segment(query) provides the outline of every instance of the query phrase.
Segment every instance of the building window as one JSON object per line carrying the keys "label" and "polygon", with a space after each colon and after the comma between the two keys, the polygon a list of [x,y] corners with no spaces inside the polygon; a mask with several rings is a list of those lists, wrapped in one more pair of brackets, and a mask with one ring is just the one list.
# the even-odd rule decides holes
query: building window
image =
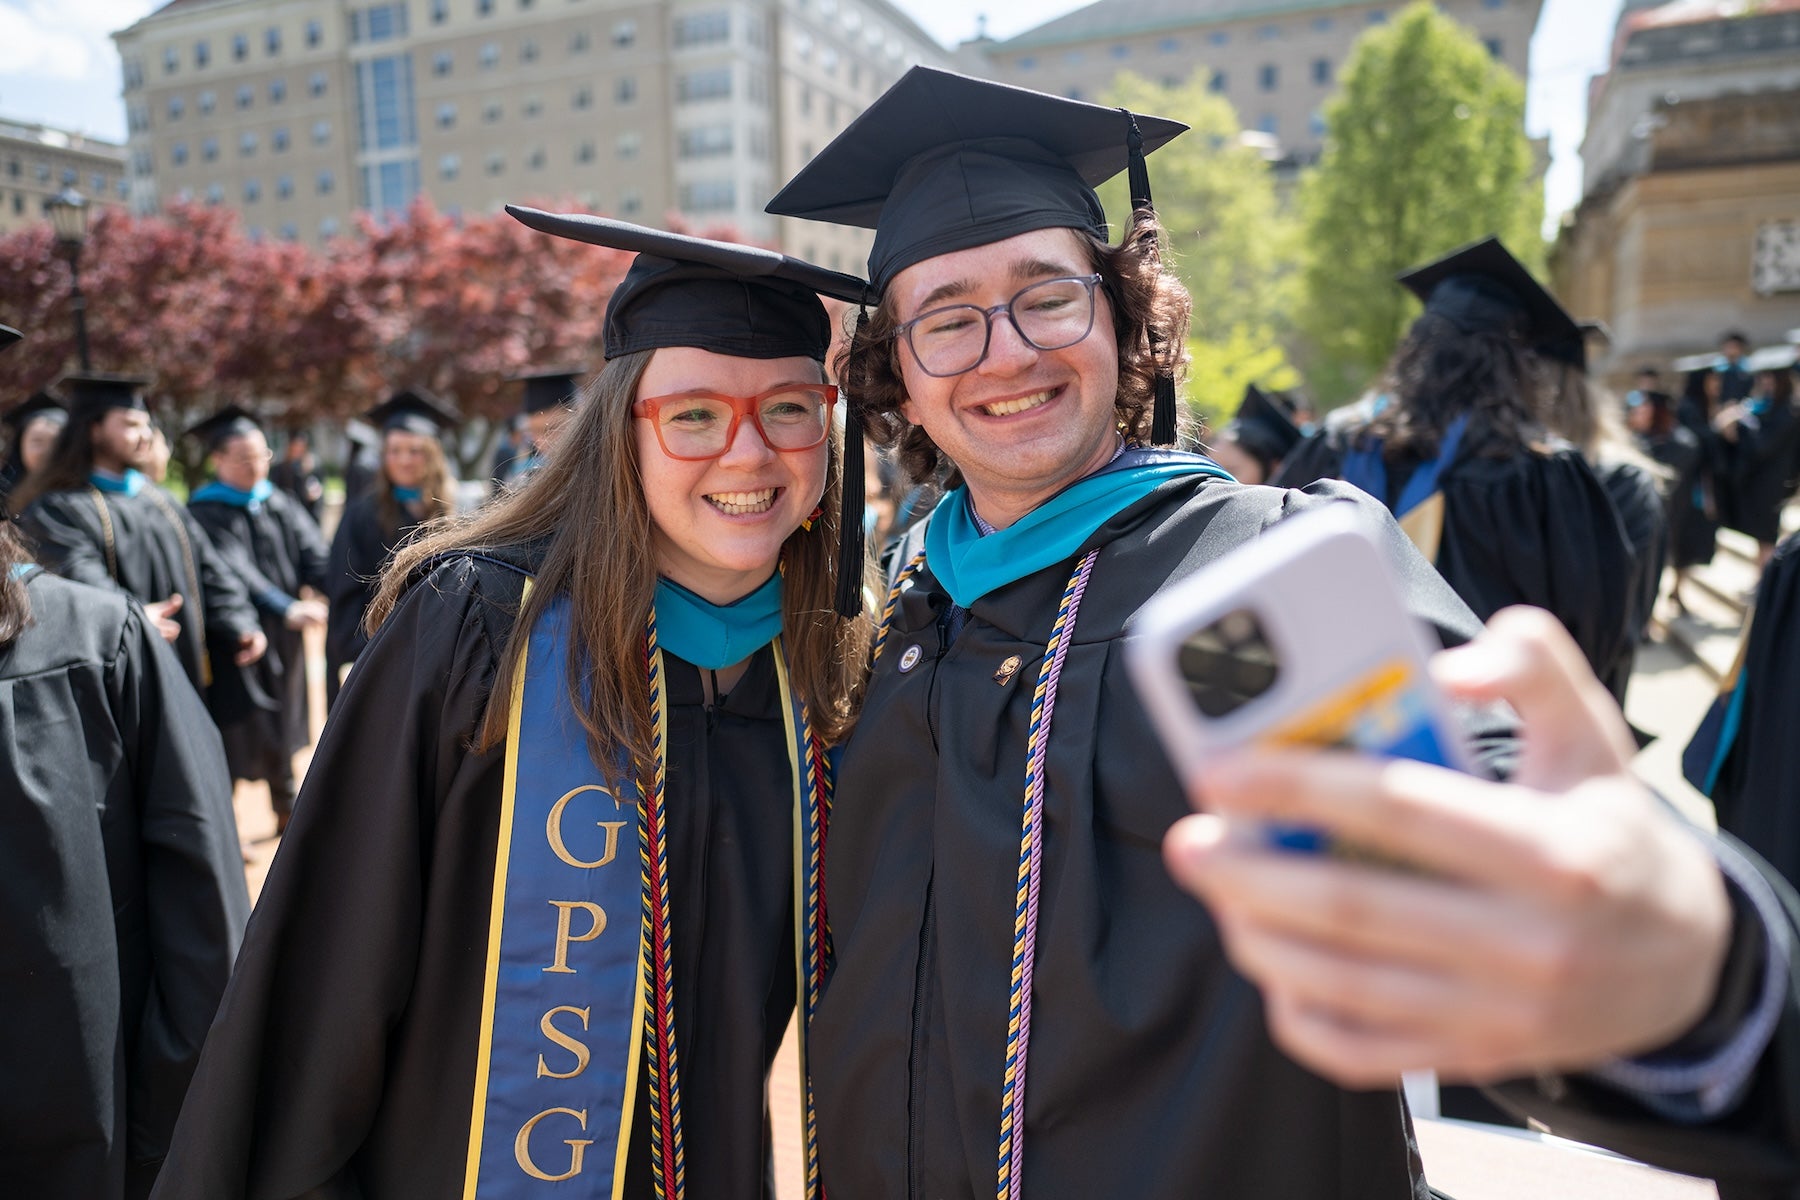
{"label": "building window", "polygon": [[729,67],[718,67],[684,74],[678,77],[677,92],[679,102],[686,103],[729,98],[731,94],[731,71]]}
{"label": "building window", "polygon": [[277,177],[276,186],[276,195],[278,199],[289,199],[293,193],[293,180],[291,175],[283,174]]}
{"label": "building window", "polygon": [[1077,49],[1066,51],[1063,57],[1066,65],[1080,65],[1084,59],[1084,51]]}
{"label": "building window", "polygon": [[1366,16],[1367,23],[1371,25],[1376,25],[1385,23],[1386,19],[1386,12],[1381,9],[1375,9],[1369,11]]}
{"label": "building window", "polygon": [[278,78],[270,81],[268,88],[269,100],[271,104],[278,104],[285,100],[287,92],[285,79]]}
{"label": "building window", "polygon": [[635,44],[637,30],[636,23],[632,20],[622,20],[615,23],[612,29],[611,36],[612,45],[616,48],[628,48]]}
{"label": "building window", "polygon": [[210,90],[204,90],[197,96],[197,110],[202,115],[209,115],[213,113],[216,107],[216,93]]}
{"label": "building window", "polygon": [[165,50],[164,59],[165,74],[174,74],[178,71],[180,59],[178,50],[172,46]]}
{"label": "building window", "polygon": [[8,160],[7,167],[7,177],[16,179],[21,177],[21,162],[15,157]]}
{"label": "building window", "polygon": [[177,141],[171,147],[171,161],[173,166],[182,166],[187,163],[189,155],[188,144],[184,141]]}
{"label": "building window", "polygon": [[353,43],[379,42],[405,36],[408,32],[407,11],[404,3],[393,3],[356,10],[351,13],[351,37]]}
{"label": "building window", "polygon": [[224,202],[224,190],[222,185],[214,183],[208,185],[205,191],[205,199],[208,205],[216,206]]}
{"label": "building window", "polygon": [[723,10],[712,10],[685,14],[676,17],[673,34],[674,46],[681,47],[714,44],[728,41],[730,36],[729,12]]}
{"label": "building window", "polygon": [[620,194],[619,211],[624,215],[634,215],[642,208],[641,194],[634,190],[626,190]]}
{"label": "building window", "polygon": [[178,120],[183,116],[185,109],[185,100],[180,96],[171,96],[168,102],[168,117],[171,121]]}
{"label": "building window", "polygon": [[533,96],[527,96],[522,103],[522,116],[527,119],[537,117],[541,115],[543,107],[541,97]]}
{"label": "building window", "polygon": [[258,148],[259,138],[255,132],[245,131],[240,136],[240,155],[244,157],[253,156]]}
{"label": "building window", "polygon": [[1110,49],[1111,57],[1115,59],[1124,59],[1130,57],[1130,47],[1124,44],[1115,44]]}
{"label": "building window", "polygon": [[616,104],[629,105],[635,103],[637,96],[637,84],[634,76],[624,76],[617,80],[614,91]]}
{"label": "building window", "polygon": [[262,192],[261,180],[251,179],[245,181],[243,188],[243,198],[245,203],[254,203],[260,200]]}
{"label": "building window", "polygon": [[729,124],[718,124],[681,130],[679,136],[679,157],[690,159],[730,155],[734,148],[734,128]]}
{"label": "building window", "polygon": [[519,54],[521,62],[527,63],[534,62],[538,59],[538,47],[535,40],[527,39],[521,42]]}
{"label": "building window", "polygon": [[1312,67],[1312,78],[1314,83],[1320,85],[1329,85],[1332,80],[1332,64],[1329,59],[1321,58],[1314,60]]}
{"label": "building window", "polygon": [[236,92],[236,104],[239,109],[246,109],[252,107],[254,100],[254,88],[248,84],[239,86]]}
{"label": "building window", "polygon": [[1315,110],[1309,118],[1309,135],[1316,139],[1323,139],[1327,134],[1328,130],[1327,121],[1322,113]]}
{"label": "building window", "polygon": [[201,148],[202,159],[207,162],[216,161],[218,154],[218,143],[216,138],[210,137],[203,140]]}
{"label": "building window", "polygon": [[318,194],[323,195],[331,193],[335,186],[335,177],[333,171],[327,169],[319,171],[316,178],[316,190]]}
{"label": "building window", "polygon": [[497,42],[487,42],[482,45],[478,53],[478,61],[481,69],[490,69],[498,65],[500,58],[500,48]]}
{"label": "building window", "polygon": [[317,20],[308,20],[305,26],[305,40],[308,48],[316,48],[322,43],[322,24]]}
{"label": "building window", "polygon": [[441,155],[438,165],[440,178],[446,180],[453,180],[459,177],[460,171],[460,155],[453,153]]}
{"label": "building window", "polygon": [[521,11],[532,9],[534,0],[518,0],[518,6]]}
{"label": "building window", "polygon": [[571,36],[569,46],[569,54],[576,55],[585,53],[591,48],[591,35],[585,30],[577,30]]}
{"label": "building window", "polygon": [[282,42],[281,28],[273,26],[267,29],[265,33],[265,53],[271,57],[280,53]]}
{"label": "building window", "polygon": [[1271,92],[1277,90],[1279,86],[1279,67],[1274,64],[1265,64],[1259,70],[1259,87],[1266,92]]}
{"label": "building window", "polygon": [[595,150],[594,143],[589,140],[583,140],[577,147],[575,158],[576,164],[587,164],[593,162],[595,158]]}
{"label": "building window", "polygon": [[493,0],[477,0],[476,5],[477,16],[482,17],[488,17],[493,15],[494,9]]}
{"label": "building window", "polygon": [[292,242],[298,240],[298,229],[296,224],[292,222],[284,222],[280,227],[278,235],[284,241]]}
{"label": "building window", "polygon": [[484,105],[482,118],[485,123],[496,123],[503,119],[503,103],[498,100],[490,100]]}
{"label": "building window", "polygon": [[1257,126],[1261,132],[1272,137],[1279,136],[1279,123],[1278,116],[1273,113],[1264,113]]}
{"label": "building window", "polygon": [[48,183],[51,177],[51,170],[50,165],[46,162],[39,162],[34,165],[34,174],[36,179],[42,183]]}
{"label": "building window", "polygon": [[618,135],[615,147],[616,156],[622,160],[629,160],[637,157],[641,148],[642,140],[641,133],[634,131],[628,131]]}
{"label": "building window", "polygon": [[[417,144],[411,58],[404,53],[364,60],[356,64],[357,80],[359,145],[364,150],[413,146]],[[416,190],[417,163],[411,167],[413,184],[403,180],[397,185],[405,197],[397,203],[402,208]],[[398,194],[388,189],[384,176],[381,186],[385,197]],[[384,201],[382,207],[396,207]]]}
{"label": "building window", "polygon": [[1502,39],[1495,37],[1487,37],[1482,39],[1485,47],[1493,58],[1497,60],[1504,58],[1504,47]]}
{"label": "building window", "polygon": [[234,61],[242,62],[248,57],[249,49],[248,36],[241,34],[235,34],[232,39],[232,52]]}
{"label": "building window", "polygon": [[451,129],[456,125],[458,112],[456,104],[448,102],[439,103],[436,112],[436,125],[442,129]]}
{"label": "building window", "polygon": [[1212,73],[1209,83],[1209,90],[1216,94],[1223,94],[1228,88],[1228,73],[1222,69],[1215,69]]}
{"label": "building window", "polygon": [[290,136],[288,128],[284,126],[275,128],[271,135],[271,148],[273,152],[284,152],[290,147]]}
{"label": "building window", "polygon": [[319,97],[325,95],[329,83],[324,71],[315,71],[309,78],[309,92],[312,97]]}
{"label": "building window", "polygon": [[25,211],[25,197],[23,193],[15,193],[12,198],[12,210],[15,215],[22,215]]}
{"label": "building window", "polygon": [[1333,18],[1329,16],[1321,16],[1313,19],[1312,26],[1313,31],[1319,33],[1328,33],[1332,31],[1335,23]]}
{"label": "building window", "polygon": [[505,165],[504,155],[499,152],[492,152],[485,158],[484,169],[488,176],[497,176],[503,173]]}
{"label": "building window", "polygon": [[584,86],[575,92],[572,102],[572,107],[577,110],[586,110],[592,108],[593,98],[592,89]]}
{"label": "building window", "polygon": [[316,120],[312,126],[311,135],[313,144],[322,146],[329,142],[331,134],[331,126],[329,120]]}
{"label": "building window", "polygon": [[680,208],[690,212],[712,212],[729,211],[735,208],[736,202],[735,180],[715,180],[684,184],[680,189]]}
{"label": "building window", "polygon": [[430,13],[430,19],[433,24],[442,24],[447,21],[449,14],[448,0],[431,0]]}
{"label": "building window", "polygon": [[1504,8],[1508,0],[1482,0],[1483,7],[1491,10]]}
{"label": "building window", "polygon": [[527,162],[528,170],[542,170],[546,161],[545,151],[541,147],[533,150],[528,157]]}
{"label": "building window", "polygon": [[1017,65],[1020,70],[1027,71],[1035,69],[1037,62],[1035,56],[1023,56],[1017,60]]}
{"label": "building window", "polygon": [[1258,40],[1278,40],[1282,35],[1281,26],[1274,24],[1264,24],[1258,28],[1257,34]]}
{"label": "building window", "polygon": [[129,92],[142,87],[144,81],[141,63],[136,60],[127,60],[122,65],[124,90]]}
{"label": "building window", "polygon": [[447,51],[442,51],[435,54],[433,61],[433,74],[439,77],[447,77],[453,73],[454,65],[454,57],[452,53]]}
{"label": "building window", "polygon": [[339,232],[340,224],[337,218],[332,216],[327,216],[320,221],[319,230],[321,238],[328,238],[336,236]]}
{"label": "building window", "polygon": [[205,68],[210,64],[210,47],[208,41],[202,40],[195,43],[194,48],[194,61],[196,69]]}
{"label": "building window", "polygon": [[1209,43],[1214,46],[1223,46],[1228,44],[1230,40],[1230,35],[1228,31],[1220,30],[1212,32],[1209,36]]}

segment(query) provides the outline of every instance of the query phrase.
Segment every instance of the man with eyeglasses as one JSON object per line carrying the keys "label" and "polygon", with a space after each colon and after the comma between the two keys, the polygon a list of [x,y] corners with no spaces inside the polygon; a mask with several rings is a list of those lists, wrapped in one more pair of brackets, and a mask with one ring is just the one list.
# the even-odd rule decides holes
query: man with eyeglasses
{"label": "man with eyeglasses", "polygon": [[215,478],[192,493],[187,509],[207,533],[227,567],[241,580],[258,615],[269,649],[255,667],[217,681],[206,697],[224,742],[232,778],[267,781],[278,836],[287,830],[296,789],[291,756],[311,740],[304,633],[324,626],[327,613],[322,597],[327,578],[327,551],[320,532],[297,500],[269,480],[272,454],[260,423],[238,405],[228,405],[187,431],[206,445]]}
{"label": "man with eyeglasses", "polygon": [[[1432,877],[1269,851],[1184,822],[1190,800],[1150,731],[1121,661],[1128,623],[1151,596],[1293,514],[1353,504],[1390,549],[1413,613],[1448,647],[1475,637],[1481,626],[1373,499],[1333,481],[1297,491],[1241,486],[1204,457],[1175,451],[1175,387],[1191,301],[1162,261],[1143,156],[1182,131],[1180,124],[915,67],[772,200],[769,212],[873,228],[869,275],[879,299],[836,364],[851,405],[849,459],[863,427],[918,480],[946,470],[952,488],[927,520],[892,549],[868,695],[841,767],[825,865],[835,957],[811,1045],[825,1192],[865,1200],[1320,1197],[1423,1200],[1428,1190],[1397,1079],[1413,1067],[1484,1080],[1580,1068],[1675,1042],[1704,1060],[1728,1028],[1753,1066],[1775,1018],[1743,997],[1785,994],[1786,921],[1756,872],[1729,894],[1710,846],[1663,815],[1624,770],[1618,716],[1568,672],[1569,648],[1529,619],[1471,645],[1459,698],[1515,700],[1529,727],[1597,748],[1520,764],[1515,796],[1546,794],[1570,819],[1522,828],[1494,801],[1499,785],[1441,771],[1412,791],[1355,757],[1288,755],[1265,787],[1208,778],[1209,808],[1336,827],[1351,813],[1360,842],[1413,834],[1402,849]],[[1689,1099],[1646,1068],[1607,1094],[1620,1110],[1587,1128],[1649,1155],[1655,1104]],[[1460,709],[1476,761],[1489,773],[1516,758],[1511,721],[1472,701]],[[1129,168],[1135,210],[1119,246],[1109,246],[1094,184]],[[1686,1132],[1686,1163],[1731,1162],[1723,1140]],[[1701,1122],[1738,1103],[1747,1065],[1696,1111]],[[1527,969],[1532,952],[1581,964],[1566,975]],[[1629,857],[1633,872],[1610,871],[1597,847]],[[1477,887],[1469,863],[1493,867]]]}

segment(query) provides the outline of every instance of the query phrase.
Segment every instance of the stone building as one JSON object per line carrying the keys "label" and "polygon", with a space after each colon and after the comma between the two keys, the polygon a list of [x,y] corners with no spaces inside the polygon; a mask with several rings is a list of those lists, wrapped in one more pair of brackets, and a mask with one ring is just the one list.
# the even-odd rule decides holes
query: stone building
{"label": "stone building", "polygon": [[1800,0],[1767,0],[1755,6],[1721,0],[1682,0],[1671,4],[1634,6],[1622,15],[1612,66],[1591,88],[1588,132],[1583,145],[1584,196],[1553,250],[1552,270],[1560,297],[1580,316],[1608,322],[1612,345],[1595,351],[1596,370],[1618,384],[1639,364],[1667,365],[1678,357],[1711,349],[1725,329],[1743,330],[1757,346],[1777,343],[1800,324]]}
{"label": "stone building", "polygon": [[44,203],[67,189],[77,190],[94,206],[121,208],[128,198],[125,150],[116,144],[46,126],[0,119],[0,237],[45,219]]}
{"label": "stone building", "polygon": [[[982,47],[993,79],[1089,100],[1098,98],[1118,73],[1129,70],[1159,83],[1178,84],[1203,71],[1213,90],[1231,100],[1245,128],[1274,139],[1279,158],[1289,167],[1315,161],[1324,141],[1323,105],[1336,91],[1338,74],[1358,36],[1404,8],[1405,0],[1276,0],[1257,4],[1243,0],[1101,0],[1004,41],[989,41]],[[1469,26],[1496,56],[1522,78],[1527,75],[1530,43],[1542,5],[1541,0],[1442,0],[1438,7]]]}
{"label": "stone building", "polygon": [[122,58],[134,208],[147,213],[178,197],[234,208],[260,234],[315,242],[349,230],[355,211],[397,212],[421,194],[448,211],[490,212],[507,202],[569,203],[650,225],[678,216],[695,227],[730,226],[748,240],[776,243],[840,269],[858,269],[869,235],[776,221],[760,210],[776,189],[911,64],[945,59],[937,45],[887,0],[219,0],[172,0],[115,37]]}

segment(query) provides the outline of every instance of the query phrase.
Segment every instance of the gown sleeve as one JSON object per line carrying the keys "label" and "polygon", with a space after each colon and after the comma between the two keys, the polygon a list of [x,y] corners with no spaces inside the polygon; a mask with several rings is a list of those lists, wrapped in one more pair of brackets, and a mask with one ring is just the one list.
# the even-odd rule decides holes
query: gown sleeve
{"label": "gown sleeve", "polygon": [[162,1200],[221,1200],[250,1197],[358,1198],[351,1162],[373,1127],[384,1095],[389,1045],[413,997],[432,862],[433,835],[463,767],[490,688],[504,631],[495,627],[473,567],[465,560],[445,565],[412,589],[365,651],[370,669],[357,671],[341,693],[296,802],[295,818],[271,871],[201,1063],[155,1196]]}
{"label": "gown sleeve", "polygon": [[161,1158],[241,943],[249,907],[233,809],[230,778],[218,734],[171,648],[147,626],[142,610],[132,604],[108,683],[137,796],[151,983],[135,1039],[135,1057],[129,1068],[132,1159],[150,1162]]}
{"label": "gown sleeve", "polygon": [[193,550],[205,602],[205,626],[209,634],[226,636],[232,638],[260,629],[260,622],[242,581],[222,559],[209,534],[186,509],[176,506],[175,510],[184,524]]}
{"label": "gown sleeve", "polygon": [[36,560],[48,570],[64,578],[117,592],[123,591],[109,569],[102,545],[93,528],[71,506],[77,499],[86,504],[88,499],[76,493],[48,493],[33,502],[22,516],[22,523],[33,544]]}

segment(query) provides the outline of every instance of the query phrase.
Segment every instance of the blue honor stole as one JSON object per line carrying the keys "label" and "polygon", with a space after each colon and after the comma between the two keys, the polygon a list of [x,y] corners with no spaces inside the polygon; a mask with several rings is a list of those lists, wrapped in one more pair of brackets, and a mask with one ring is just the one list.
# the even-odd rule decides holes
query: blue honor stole
{"label": "blue honor stole", "polygon": [[[1435,564],[1440,550],[1445,512],[1443,494],[1439,485],[1443,470],[1455,461],[1469,418],[1465,415],[1456,418],[1445,428],[1436,456],[1419,464],[1391,506],[1391,510],[1402,530],[1427,560]],[[1387,474],[1382,439],[1365,439],[1344,455],[1340,478],[1368,493],[1385,505],[1389,505]]]}
{"label": "blue honor stole", "polygon": [[[549,605],[531,633],[511,697],[479,1044],[463,1198],[550,1196],[621,1200],[634,1120],[649,1120],[657,1196],[682,1197],[684,1176],[670,944],[665,791],[667,722],[662,659],[652,614],[645,642],[657,761],[649,795],[635,783],[611,787],[593,761],[566,689],[568,602],[562,598]],[[791,687],[778,637],[775,660],[787,724],[795,810],[796,967],[807,1030],[823,978],[829,942],[822,909],[821,854],[831,786],[830,763]],[[809,1200],[817,1195],[816,1134],[801,1037]],[[650,1113],[637,1114],[638,1081],[646,1069],[652,1074]]]}

